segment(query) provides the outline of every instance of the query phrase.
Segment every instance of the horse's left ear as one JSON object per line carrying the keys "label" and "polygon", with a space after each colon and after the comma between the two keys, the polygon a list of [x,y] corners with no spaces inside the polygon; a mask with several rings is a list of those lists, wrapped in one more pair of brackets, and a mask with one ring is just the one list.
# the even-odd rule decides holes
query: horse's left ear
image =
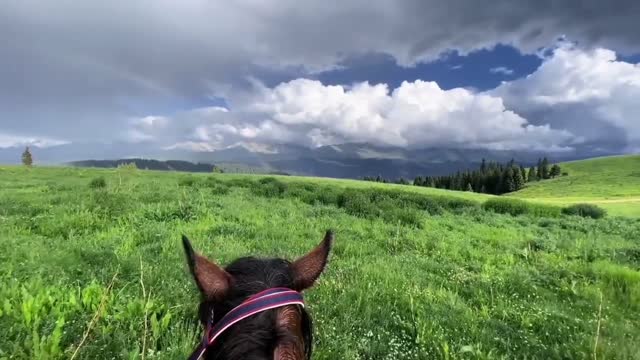
{"label": "horse's left ear", "polygon": [[198,287],[206,300],[222,301],[228,293],[232,278],[226,271],[213,262],[198,254],[194,251],[188,238],[183,235],[182,242],[189,267]]}
{"label": "horse's left ear", "polygon": [[327,231],[323,240],[316,248],[304,256],[298,259],[291,264],[291,268],[294,280],[293,285],[294,290],[301,291],[311,287],[319,277],[323,271],[327,263],[329,254],[331,249],[334,237],[333,232],[330,230]]}

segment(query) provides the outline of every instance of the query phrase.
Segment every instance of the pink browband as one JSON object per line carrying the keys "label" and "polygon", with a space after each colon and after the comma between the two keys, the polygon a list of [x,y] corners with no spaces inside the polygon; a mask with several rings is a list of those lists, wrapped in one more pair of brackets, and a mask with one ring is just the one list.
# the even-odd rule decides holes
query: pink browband
{"label": "pink browband", "polygon": [[198,360],[205,354],[207,350],[223,332],[233,325],[246,318],[264,311],[290,305],[299,305],[304,307],[303,295],[298,292],[287,288],[272,288],[254,295],[249,298],[226,314],[223,318],[215,324],[207,324],[207,329],[204,334],[202,343],[192,353],[188,360]]}

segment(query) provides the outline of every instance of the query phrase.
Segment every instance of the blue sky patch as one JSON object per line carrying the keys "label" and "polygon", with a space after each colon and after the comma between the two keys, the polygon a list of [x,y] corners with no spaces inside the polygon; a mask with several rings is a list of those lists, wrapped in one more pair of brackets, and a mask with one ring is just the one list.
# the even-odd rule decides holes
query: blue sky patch
{"label": "blue sky patch", "polygon": [[461,55],[456,52],[452,52],[433,62],[417,64],[413,67],[399,67],[391,56],[383,54],[373,54],[343,61],[341,69],[330,71],[320,74],[317,78],[325,84],[342,84],[347,85],[357,82],[368,81],[373,84],[380,83],[386,83],[392,88],[396,88],[404,81],[414,81],[418,79],[437,82],[442,89],[449,89],[458,87],[473,88],[481,91],[495,88],[503,81],[512,80],[532,73],[542,64],[542,59],[535,55],[524,55],[511,46],[499,45],[491,49],[477,51],[466,55]]}

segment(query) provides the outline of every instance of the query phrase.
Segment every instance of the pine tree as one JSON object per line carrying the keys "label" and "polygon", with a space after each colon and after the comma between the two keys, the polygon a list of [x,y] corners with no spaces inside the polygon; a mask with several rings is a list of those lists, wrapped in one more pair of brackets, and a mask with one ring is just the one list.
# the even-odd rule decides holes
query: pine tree
{"label": "pine tree", "polygon": [[541,180],[543,179],[542,174],[542,159],[538,159],[536,176],[537,180]]}
{"label": "pine tree", "polygon": [[480,191],[482,193],[487,193],[486,186],[483,184]]}
{"label": "pine tree", "polygon": [[550,175],[549,162],[547,158],[545,157],[542,161],[541,179],[549,179]]}
{"label": "pine tree", "polygon": [[496,182],[495,182],[493,194],[498,195],[502,194],[504,192],[503,190],[505,186],[505,182],[506,178],[505,178],[504,174],[498,174],[496,178]]}
{"label": "pine tree", "polygon": [[533,182],[538,180],[537,175],[536,169],[535,167],[531,167],[529,170],[528,175],[528,179],[527,177],[528,182]]}
{"label": "pine tree", "polygon": [[551,167],[549,176],[552,178],[556,177],[561,175],[561,169],[559,165],[555,164]]}
{"label": "pine tree", "polygon": [[487,169],[486,161],[483,157],[480,169],[480,172],[484,174],[485,173]]}
{"label": "pine tree", "polygon": [[514,187],[515,187],[514,191],[517,191],[523,188],[524,188],[525,182],[522,175],[524,169],[522,168],[523,169],[514,168],[513,171],[514,176],[513,174]]}
{"label": "pine tree", "polygon": [[473,192],[474,191],[472,186],[471,183],[467,183],[467,186],[466,191],[471,192]]}
{"label": "pine tree", "polygon": [[30,167],[33,163],[33,160],[32,155],[28,146],[27,146],[22,154],[22,161],[23,165]]}
{"label": "pine tree", "polygon": [[427,184],[428,188],[429,187],[435,188],[436,186],[436,184],[434,178],[430,177],[429,178]]}
{"label": "pine tree", "polygon": [[514,178],[514,172],[512,168],[509,168],[504,172],[504,176],[502,193],[507,193],[512,192],[516,190],[516,186]]}
{"label": "pine tree", "polygon": [[522,166],[520,166],[520,170],[522,178],[525,184],[526,183],[529,181],[526,169]]}

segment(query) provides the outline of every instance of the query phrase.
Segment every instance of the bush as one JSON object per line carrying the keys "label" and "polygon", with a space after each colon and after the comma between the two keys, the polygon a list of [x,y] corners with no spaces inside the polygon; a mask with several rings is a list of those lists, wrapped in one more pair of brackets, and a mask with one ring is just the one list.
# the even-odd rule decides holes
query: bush
{"label": "bush", "polygon": [[562,213],[567,215],[576,216],[589,217],[594,219],[598,219],[602,218],[606,216],[606,210],[603,209],[593,204],[575,204],[562,209]]}
{"label": "bush", "polygon": [[324,205],[332,205],[338,207],[338,202],[340,197],[344,190],[345,189],[340,188],[321,186],[318,185],[314,190],[309,192],[307,197],[303,198],[302,201],[311,205],[321,204]]}
{"label": "bush", "polygon": [[252,188],[254,194],[261,196],[268,197],[279,197],[283,195],[287,189],[287,184],[280,181],[275,178],[270,177],[266,177],[259,180],[257,184]]}
{"label": "bush", "polygon": [[380,216],[382,212],[380,208],[376,204],[372,203],[370,198],[362,191],[348,189],[338,196],[337,203],[338,207],[343,208],[348,213],[352,215],[367,218],[372,218]]}
{"label": "bush", "polygon": [[106,188],[107,184],[105,178],[103,177],[99,177],[92,179],[89,184],[89,187],[95,189],[99,189]]}
{"label": "bush", "polygon": [[196,184],[196,179],[192,176],[188,176],[180,179],[178,184],[181,186],[195,186]]}
{"label": "bush", "polygon": [[230,180],[225,180],[224,182],[230,187],[249,188],[253,188],[256,184],[256,182],[252,181],[250,178],[246,177],[242,177],[240,178],[234,178]]}
{"label": "bush", "polygon": [[212,194],[219,195],[223,195],[229,193],[230,191],[229,185],[225,182],[219,180],[213,177],[209,177],[203,183],[204,186],[208,187],[211,191]]}
{"label": "bush", "polygon": [[412,226],[418,228],[422,228],[424,220],[423,213],[418,210],[410,208],[395,208],[383,211],[382,217],[386,222],[393,223],[400,223],[404,225]]}
{"label": "bush", "polygon": [[521,200],[501,198],[495,198],[486,201],[483,205],[484,209],[498,213],[507,214],[514,216],[525,215],[531,215],[543,217],[558,217],[561,213],[561,209],[558,207],[547,205],[531,203]]}
{"label": "bush", "polygon": [[117,166],[118,169],[128,171],[134,171],[138,169],[138,168],[135,162],[130,162],[128,163],[122,163]]}
{"label": "bush", "polygon": [[224,173],[224,172],[222,168],[217,166],[213,166],[212,172],[215,173]]}
{"label": "bush", "polygon": [[88,207],[91,212],[98,213],[102,216],[115,217],[121,216],[129,211],[134,205],[131,197],[129,194],[121,193],[113,193],[106,191],[98,191],[91,193],[89,200]]}

